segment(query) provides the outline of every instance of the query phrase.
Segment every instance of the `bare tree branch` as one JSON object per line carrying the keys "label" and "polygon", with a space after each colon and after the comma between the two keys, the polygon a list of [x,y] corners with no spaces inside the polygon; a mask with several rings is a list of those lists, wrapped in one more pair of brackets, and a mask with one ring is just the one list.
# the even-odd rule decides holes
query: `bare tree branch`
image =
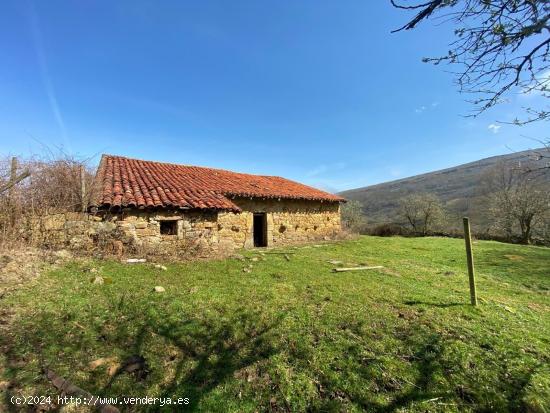
{"label": "bare tree branch", "polygon": [[31,175],[31,173],[27,170],[19,175],[13,180],[5,184],[0,186],[0,194],[1,194],[14,186]]}
{"label": "bare tree branch", "polygon": [[[460,92],[474,96],[470,101],[474,106],[474,112],[469,116],[476,116],[494,106],[502,103],[507,95],[515,93],[524,94],[536,94],[545,98],[550,98],[550,2],[541,0],[434,0],[420,3],[404,0],[399,3],[395,0],[390,0],[394,7],[416,12],[415,16],[407,23],[393,32],[415,29],[422,21],[444,17],[456,26],[454,33],[457,38],[450,45],[450,49],[445,56],[424,58],[423,61],[435,64],[447,63],[459,68],[456,73],[456,83]],[[547,100],[537,106],[525,108],[526,116],[511,122],[518,125],[550,119],[550,108]]]}

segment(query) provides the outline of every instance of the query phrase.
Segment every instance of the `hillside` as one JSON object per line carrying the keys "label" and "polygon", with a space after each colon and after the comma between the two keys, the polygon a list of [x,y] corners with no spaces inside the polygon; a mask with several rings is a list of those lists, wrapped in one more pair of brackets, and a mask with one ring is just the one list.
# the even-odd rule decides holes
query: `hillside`
{"label": "hillside", "polygon": [[[488,226],[489,222],[487,215],[484,189],[481,184],[484,175],[496,165],[502,162],[533,162],[533,156],[537,150],[531,150],[491,157],[449,168],[393,181],[345,191],[339,194],[350,200],[356,200],[362,203],[370,226],[386,222],[402,222],[398,214],[398,205],[401,198],[413,193],[433,193],[439,197],[451,215],[451,220],[467,215],[471,217],[478,230],[483,230]],[[544,183],[550,184],[550,174],[545,174]],[[543,161],[538,161],[542,165]]]}

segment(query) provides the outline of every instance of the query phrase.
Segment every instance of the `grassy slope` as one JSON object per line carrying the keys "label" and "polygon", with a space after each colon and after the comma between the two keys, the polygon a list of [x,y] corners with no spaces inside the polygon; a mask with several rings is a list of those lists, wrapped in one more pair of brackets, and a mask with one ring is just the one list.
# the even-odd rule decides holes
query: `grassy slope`
{"label": "grassy slope", "polygon": [[[456,411],[513,410],[550,411],[550,249],[485,242],[475,243],[480,307],[469,307],[462,240],[433,238],[417,239],[363,237],[359,240],[297,249],[289,263],[282,255],[266,254],[265,259],[255,262],[251,274],[242,271],[249,262],[230,260],[168,265],[168,272],[145,265],[128,266],[116,263],[77,263],[39,278],[32,285],[0,301],[0,313],[13,312],[7,334],[0,338],[5,353],[0,360],[0,380],[11,380],[13,388],[0,393],[0,411],[11,394],[56,394],[40,374],[39,352],[53,370],[96,395],[167,396],[190,397],[192,408],[203,411],[310,410],[341,411]],[[109,378],[108,364],[92,369],[88,363],[101,357],[122,360],[133,354],[142,354],[149,363],[150,374],[142,381],[126,373]],[[386,270],[332,274],[330,258],[356,264],[384,265]],[[111,284],[91,285],[89,265],[97,266],[102,274],[113,279]],[[167,288],[164,294],[150,292],[156,284]]]}

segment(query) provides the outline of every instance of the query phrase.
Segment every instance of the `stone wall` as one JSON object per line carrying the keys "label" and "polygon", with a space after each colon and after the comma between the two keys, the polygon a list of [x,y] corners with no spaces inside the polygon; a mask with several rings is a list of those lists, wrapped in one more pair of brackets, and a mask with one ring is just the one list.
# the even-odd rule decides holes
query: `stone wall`
{"label": "stone wall", "polygon": [[234,199],[233,201],[242,209],[241,213],[222,212],[218,213],[218,223],[220,244],[232,245],[236,248],[253,248],[253,214],[257,212],[265,213],[267,220],[267,247],[304,243],[310,241],[333,239],[341,230],[339,203],[334,203],[292,200],[278,200]]}
{"label": "stone wall", "polygon": [[110,233],[117,228],[115,224],[109,221],[105,221],[102,217],[78,212],[68,212],[66,213],[58,213],[41,216],[34,216],[27,219],[23,230],[22,237],[27,239],[31,244],[36,245],[55,248],[61,248],[68,247],[76,249],[86,247],[93,242],[94,236],[100,233]]}
{"label": "stone wall", "polygon": [[[227,253],[236,249],[253,247],[253,213],[265,213],[267,224],[267,246],[289,245],[333,238],[341,231],[339,203],[286,200],[234,199],[233,201],[242,209],[241,213],[206,211],[155,211],[125,210],[116,214],[102,213],[95,215],[79,213],[58,214],[34,219],[31,232],[34,241],[52,246],[62,247],[89,248],[95,245],[107,245],[110,240],[117,240],[131,247],[155,247],[166,252],[175,249],[192,248],[197,251],[208,253]],[[169,227],[171,234],[161,234],[161,226],[165,229]]]}

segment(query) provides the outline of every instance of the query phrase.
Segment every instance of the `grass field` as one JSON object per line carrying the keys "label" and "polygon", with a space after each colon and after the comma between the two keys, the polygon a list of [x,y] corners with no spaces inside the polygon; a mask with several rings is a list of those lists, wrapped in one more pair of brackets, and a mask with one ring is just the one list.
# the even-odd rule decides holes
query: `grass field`
{"label": "grass field", "polygon": [[[357,240],[291,249],[290,262],[282,254],[243,253],[247,259],[169,264],[167,272],[147,264],[129,265],[112,262],[78,261],[45,274],[0,301],[0,314],[3,318],[0,363],[0,411],[19,411],[9,401],[12,395],[57,395],[56,391],[40,371],[43,364],[93,395],[189,397],[190,404],[181,411],[407,411],[517,411],[550,412],[550,249],[485,242],[474,243],[480,306],[470,307],[463,243],[460,239],[363,237]],[[383,271],[332,273],[330,259],[344,262],[340,265],[384,265]],[[139,354],[147,362],[132,373],[125,369],[124,360]],[[118,407],[123,411],[156,411],[164,409],[157,406]],[[103,285],[92,284],[90,268],[96,268],[106,281]],[[153,286],[164,286],[165,293],[153,293]],[[179,411],[167,406],[164,411]]]}

